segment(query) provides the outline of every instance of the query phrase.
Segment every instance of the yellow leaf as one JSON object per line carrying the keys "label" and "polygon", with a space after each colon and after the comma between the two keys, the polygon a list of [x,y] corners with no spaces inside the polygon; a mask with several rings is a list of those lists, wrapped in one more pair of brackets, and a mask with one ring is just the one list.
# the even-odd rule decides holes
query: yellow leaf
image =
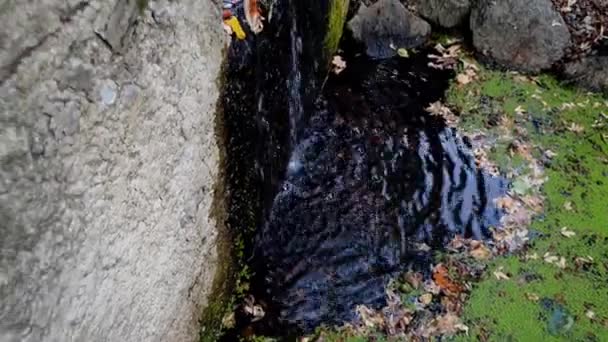
{"label": "yellow leaf", "polygon": [[244,40],[246,36],[246,34],[243,29],[238,19],[234,16],[233,16],[223,22],[230,27],[235,34],[238,39],[240,40]]}

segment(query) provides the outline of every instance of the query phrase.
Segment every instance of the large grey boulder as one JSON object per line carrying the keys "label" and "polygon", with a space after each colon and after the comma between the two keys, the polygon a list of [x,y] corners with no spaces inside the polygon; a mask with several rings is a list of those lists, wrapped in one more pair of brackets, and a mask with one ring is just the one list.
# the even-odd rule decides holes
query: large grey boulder
{"label": "large grey boulder", "polygon": [[373,58],[388,58],[396,55],[399,48],[412,48],[421,45],[427,41],[431,32],[431,26],[425,21],[409,11],[397,0],[381,0],[368,7],[362,3],[357,13],[347,24],[348,29],[352,32],[354,38],[365,45],[367,55]]}
{"label": "large grey boulder", "polygon": [[608,96],[608,56],[590,56],[578,61],[576,61],[566,64],[564,71],[566,77],[580,86],[596,92],[602,92]]}
{"label": "large grey boulder", "polygon": [[536,72],[548,68],[563,57],[566,49],[570,44],[570,34],[563,19],[553,6],[550,0],[479,0],[473,5],[470,21],[470,25],[473,35],[473,42],[476,49],[500,64],[512,68],[532,72]]}
{"label": "large grey boulder", "polygon": [[221,26],[220,9],[212,0],[150,1],[146,10],[139,7],[148,1],[124,0],[64,0],[6,1],[0,7],[0,186],[0,342],[133,341],[198,341],[200,321],[218,265],[218,227],[222,226],[211,213],[219,170],[219,147],[214,131],[215,109],[219,94],[218,83],[225,40]]}
{"label": "large grey boulder", "polygon": [[471,0],[413,0],[411,3],[415,6],[417,11],[421,16],[435,24],[447,28],[452,28],[461,25],[468,19],[471,8]]}

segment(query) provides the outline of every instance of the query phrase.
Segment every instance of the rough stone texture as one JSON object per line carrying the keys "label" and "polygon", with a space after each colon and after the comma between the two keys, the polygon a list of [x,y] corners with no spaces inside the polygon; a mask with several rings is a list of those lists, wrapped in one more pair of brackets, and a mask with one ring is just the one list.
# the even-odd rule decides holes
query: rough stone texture
{"label": "rough stone texture", "polygon": [[132,0],[44,0],[34,1],[6,0],[0,6],[0,210],[0,342],[25,341],[197,341],[199,322],[216,271],[218,235],[214,218],[210,214],[218,168],[219,151],[214,132],[214,112],[219,93],[217,82],[225,39],[219,20],[220,8],[210,0],[152,1],[142,14]]}
{"label": "rough stone texture", "polygon": [[429,37],[431,32],[431,28],[429,24],[409,11],[397,0],[381,0],[368,7],[363,4],[359,7],[357,14],[349,21],[347,26],[352,33],[354,38],[360,41],[365,45],[367,54],[373,58],[388,58],[396,55],[399,48],[412,48],[420,45],[426,42]]}
{"label": "rough stone texture", "polygon": [[565,66],[565,74],[567,78],[573,81],[580,86],[596,92],[602,92],[608,97],[608,56],[589,56],[579,61],[571,62]]}
{"label": "rough stone texture", "polygon": [[470,0],[415,0],[411,2],[416,8],[419,14],[426,19],[436,24],[446,28],[452,28],[457,26],[463,24],[470,14],[471,4]]}
{"label": "rough stone texture", "polygon": [[473,6],[470,21],[470,26],[473,33],[473,44],[480,52],[505,66],[525,71],[536,72],[548,68],[563,57],[566,49],[570,44],[570,34],[562,17],[556,12],[550,0],[479,0]]}

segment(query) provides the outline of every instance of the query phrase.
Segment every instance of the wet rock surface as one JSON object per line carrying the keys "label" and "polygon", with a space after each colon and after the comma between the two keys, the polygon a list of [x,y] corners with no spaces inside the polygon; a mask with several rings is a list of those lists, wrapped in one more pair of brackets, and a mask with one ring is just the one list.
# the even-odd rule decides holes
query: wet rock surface
{"label": "wet rock surface", "polygon": [[468,20],[471,8],[471,0],[415,0],[411,2],[415,7],[417,11],[421,16],[435,24],[439,25],[446,28],[452,28],[460,25],[464,23]]}
{"label": "wet rock surface", "polygon": [[357,13],[347,24],[348,29],[352,32],[353,37],[365,45],[367,55],[373,58],[387,58],[397,55],[398,48],[411,48],[419,46],[426,42],[430,35],[431,31],[431,27],[428,23],[411,12],[407,9],[397,0],[381,0],[369,6],[361,4]]}
{"label": "wet rock surface", "polygon": [[482,0],[476,2],[471,10],[470,27],[473,34],[473,44],[478,51],[505,66],[523,71],[536,72],[550,67],[564,56],[566,49],[571,44],[569,31],[563,19],[553,6],[550,0],[510,0],[498,1]]}

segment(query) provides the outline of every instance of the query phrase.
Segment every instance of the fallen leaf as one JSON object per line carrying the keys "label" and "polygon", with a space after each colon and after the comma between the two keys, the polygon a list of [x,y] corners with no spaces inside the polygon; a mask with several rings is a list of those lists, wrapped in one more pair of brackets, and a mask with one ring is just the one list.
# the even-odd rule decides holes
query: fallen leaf
{"label": "fallen leaf", "polygon": [[493,273],[497,280],[508,280],[511,278],[503,272],[502,271],[502,266],[495,271]]}
{"label": "fallen leaf", "polygon": [[439,335],[450,336],[454,335],[459,332],[463,332],[467,333],[469,329],[467,326],[462,323],[460,317],[453,313],[449,312],[444,315],[437,317],[432,323],[433,328],[429,330],[430,335]]}
{"label": "fallen leaf", "polygon": [[545,152],[545,156],[550,159],[551,159],[555,158],[558,154],[555,152],[551,150],[546,150]]}
{"label": "fallen leaf", "polygon": [[470,251],[470,254],[474,259],[479,260],[484,260],[488,259],[491,255],[491,252],[485,245],[481,244],[479,246],[474,249]]}
{"label": "fallen leaf", "polygon": [[568,238],[570,238],[576,235],[576,233],[575,232],[570,230],[566,227],[562,227],[560,232],[561,234],[562,235]]}
{"label": "fallen leaf", "polygon": [[340,74],[346,67],[346,63],[342,58],[341,56],[337,55],[335,55],[332,60],[332,72],[336,74]]}
{"label": "fallen leaf", "polygon": [[405,278],[406,282],[410,284],[414,289],[419,289],[423,282],[424,281],[422,273],[416,272],[408,272],[405,276]]}
{"label": "fallen leaf", "polygon": [[539,258],[537,253],[532,253],[534,254],[526,254],[525,257],[526,260],[538,260],[538,258]]}
{"label": "fallen leaf", "polygon": [[560,257],[559,261],[556,264],[559,268],[564,269],[566,268],[566,259],[564,257]]}
{"label": "fallen leaf", "polygon": [[572,132],[577,134],[581,133],[585,130],[584,127],[578,124],[573,122],[567,127],[567,131],[568,130]]}
{"label": "fallen leaf", "polygon": [[401,48],[397,50],[398,55],[403,58],[407,58],[409,57],[409,53],[407,49],[405,48]]}
{"label": "fallen leaf", "polygon": [[528,300],[535,302],[539,301],[539,299],[540,299],[538,295],[534,293],[530,293],[526,292],[525,295]]}
{"label": "fallen leaf", "polygon": [[419,297],[419,302],[425,306],[431,303],[432,299],[433,299],[433,295],[430,293],[425,293]]}
{"label": "fallen leaf", "polygon": [[551,254],[547,252],[543,257],[544,261],[548,263],[555,263],[559,261],[559,257],[557,256],[551,255]]}
{"label": "fallen leaf", "polygon": [[516,107],[515,110],[514,110],[517,115],[522,115],[527,111],[520,105]]}
{"label": "fallen leaf", "polygon": [[563,110],[570,109],[576,108],[575,107],[576,105],[572,103],[563,103],[560,108]]}
{"label": "fallen leaf", "polygon": [[438,264],[433,271],[433,279],[437,286],[441,289],[448,294],[452,294],[456,295],[460,293],[464,290],[461,285],[452,280],[449,275],[448,270],[446,266],[442,264]]}
{"label": "fallen leaf", "polygon": [[588,309],[585,313],[585,316],[591,320],[594,320],[596,316],[596,315],[593,311],[589,310]]}
{"label": "fallen leaf", "polygon": [[470,76],[464,73],[462,73],[457,75],[456,79],[459,84],[464,85],[468,84],[472,82],[472,80]]}
{"label": "fallen leaf", "polygon": [[568,201],[566,201],[563,206],[566,211],[573,211],[573,209],[572,202]]}
{"label": "fallen leaf", "polygon": [[430,104],[425,110],[434,116],[438,116],[443,118],[449,126],[454,126],[458,121],[458,117],[447,107],[440,101],[435,102]]}

